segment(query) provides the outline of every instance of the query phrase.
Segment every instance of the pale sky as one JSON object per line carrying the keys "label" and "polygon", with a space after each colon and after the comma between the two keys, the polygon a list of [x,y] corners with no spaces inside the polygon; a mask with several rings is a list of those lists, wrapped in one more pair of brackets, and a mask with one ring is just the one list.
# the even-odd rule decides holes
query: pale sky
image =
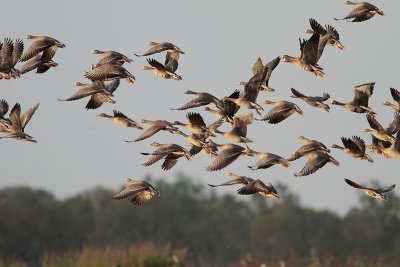
{"label": "pale sky", "polygon": [[[394,11],[400,8],[399,1],[373,2],[386,14],[361,23],[334,21],[332,17],[343,17],[352,9],[341,1],[241,1],[237,0],[211,1],[40,1],[7,1],[2,7],[2,37],[23,38],[28,34],[53,36],[67,46],[58,51],[54,59],[60,65],[42,75],[31,72],[16,80],[0,82],[1,96],[12,107],[17,101],[21,104],[23,112],[40,101],[40,106],[25,130],[37,140],[37,144],[7,139],[0,140],[3,152],[0,156],[2,168],[0,187],[25,185],[49,190],[59,197],[65,197],[99,186],[118,189],[125,177],[142,178],[148,174],[170,180],[180,171],[206,183],[219,183],[229,179],[225,174],[229,171],[274,183],[281,182],[300,197],[302,204],[319,209],[328,209],[343,213],[357,203],[359,194],[342,180],[348,178],[364,184],[370,184],[371,179],[377,179],[383,186],[398,182],[398,160],[372,155],[374,163],[352,158],[335,149],[330,154],[342,164],[339,168],[330,163],[313,175],[297,178],[292,174],[301,170],[307,159],[296,160],[287,170],[278,165],[266,170],[252,171],[245,166],[255,164],[257,158],[241,158],[223,170],[211,173],[204,170],[212,160],[204,155],[195,156],[190,162],[183,159],[169,172],[160,169],[161,162],[149,167],[141,166],[147,159],[138,152],[151,152],[150,142],[188,144],[183,137],[161,132],[146,141],[128,144],[123,140],[132,140],[141,134],[140,130],[124,128],[96,115],[102,112],[110,114],[115,108],[134,120],[146,119],[185,120],[186,111],[170,111],[193,98],[182,93],[188,90],[209,92],[218,97],[228,95],[238,87],[237,82],[251,78],[251,67],[259,55],[265,63],[282,54],[300,56],[298,37],[309,38],[303,31],[309,27],[308,19],[312,17],[322,24],[330,24],[338,30],[345,52],[327,46],[319,63],[327,75],[321,79],[288,63],[281,62],[272,75],[270,85],[277,90],[273,93],[260,93],[258,100],[287,100],[295,102],[304,110],[304,116],[296,114],[276,126],[256,121],[249,127],[248,137],[256,142],[249,145],[252,149],[278,154],[286,158],[303,144],[297,137],[301,135],[322,141],[327,145],[340,144],[340,136],[360,135],[368,144],[372,139],[361,130],[369,126],[364,115],[349,112],[334,105],[329,113],[309,106],[300,100],[289,98],[291,86],[308,95],[321,95],[326,92],[331,94],[331,99],[347,102],[353,98],[353,86],[368,82],[376,82],[375,90],[369,105],[378,113],[377,118],[385,127],[393,118],[393,110],[381,104],[391,98],[389,88],[398,86],[398,37],[395,28],[400,22]],[[74,82],[88,82],[82,74],[101,58],[90,53],[93,49],[118,51],[134,59],[134,63],[124,66],[137,77],[134,85],[123,80],[115,93],[116,105],[106,104],[96,110],[84,110],[88,99],[71,102],[58,102],[56,98],[67,98],[75,92]],[[149,41],[170,41],[187,53],[180,58],[177,73],[183,77],[182,81],[165,80],[141,69],[146,63],[145,58],[136,58],[133,53],[145,53]],[[208,125],[217,119],[201,109],[191,109],[202,114]],[[217,191],[235,193],[237,186]],[[230,142],[219,136],[215,141],[219,143]],[[152,57],[164,61],[164,53]],[[25,47],[29,46],[32,41],[24,39]],[[263,104],[266,113],[271,107]],[[250,112],[241,108],[241,114]]]}

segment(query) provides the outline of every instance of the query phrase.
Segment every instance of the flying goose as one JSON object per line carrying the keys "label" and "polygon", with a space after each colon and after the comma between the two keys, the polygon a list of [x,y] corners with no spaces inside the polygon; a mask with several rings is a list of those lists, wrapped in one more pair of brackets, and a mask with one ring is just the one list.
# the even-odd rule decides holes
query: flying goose
{"label": "flying goose", "polygon": [[333,18],[336,20],[345,20],[353,22],[360,22],[368,20],[372,18],[375,14],[380,14],[378,15],[384,16],[384,14],[380,9],[373,5],[369,3],[365,2],[352,2],[347,0],[343,2],[346,4],[355,6],[355,7],[348,15],[341,19]]}
{"label": "flying goose", "polygon": [[46,60],[50,60],[52,56],[54,56],[55,51],[59,48],[64,48],[66,44],[63,44],[57,40],[51,37],[45,36],[39,36],[29,35],[25,38],[28,39],[32,39],[34,40],[32,44],[30,46],[22,55],[20,59],[21,62],[27,61],[42,52],[49,48],[55,47],[54,49],[48,50],[48,55],[43,55],[46,57],[51,57]]}
{"label": "flying goose", "polygon": [[233,124],[233,120],[234,116],[236,113],[240,108],[237,104],[227,99],[238,99],[240,95],[240,91],[239,90],[235,90],[232,94],[227,97],[224,97],[225,100],[221,100],[222,106],[223,107],[217,106],[218,109],[215,110],[205,106],[204,110],[210,112],[222,120]]}
{"label": "flying goose", "polygon": [[188,90],[184,93],[187,94],[198,96],[196,98],[188,102],[182,106],[178,108],[174,109],[175,108],[171,108],[171,110],[184,110],[188,109],[207,105],[211,103],[213,103],[218,107],[223,107],[223,103],[216,97],[209,93],[205,92],[197,92],[190,90]]}
{"label": "flying goose", "polygon": [[334,165],[338,166],[340,165],[338,161],[325,152],[317,150],[312,152],[311,152],[304,155],[305,157],[310,158],[309,159],[303,168],[299,173],[294,174],[296,177],[305,176],[312,174],[319,170],[319,169],[323,167],[329,162],[333,163]]}
{"label": "flying goose", "polygon": [[29,122],[32,117],[39,106],[39,103],[37,104],[33,107],[28,110],[21,116],[21,107],[19,103],[16,103],[10,112],[9,117],[11,123],[10,127],[7,132],[7,135],[0,137],[0,139],[5,138],[13,138],[21,141],[25,141],[32,142],[36,143],[36,140],[33,139],[33,137],[25,133],[24,130],[26,126]]}
{"label": "flying goose", "polygon": [[189,122],[189,123],[186,124],[178,121],[174,121],[172,125],[179,125],[184,127],[192,133],[200,135],[215,136],[215,135],[212,130],[209,129],[204,122],[203,118],[202,117],[199,113],[189,112],[186,116]]}
{"label": "flying goose", "polygon": [[129,83],[134,83],[135,77],[128,71],[124,68],[125,67],[114,65],[109,63],[105,63],[107,64],[99,65],[97,64],[92,70],[88,71],[84,74],[84,77],[91,80],[92,82],[97,81],[103,81],[117,79],[125,78]]}
{"label": "flying goose", "polygon": [[169,52],[173,52],[183,54],[185,54],[180,48],[173,44],[168,42],[149,42],[150,49],[145,53],[141,55],[136,54],[134,55],[139,57],[142,56],[147,56],[151,55],[165,51]]}
{"label": "flying goose", "polygon": [[134,61],[133,60],[122,54],[118,52],[110,50],[106,51],[97,50],[93,50],[92,53],[93,54],[98,54],[102,56],[102,57],[98,63],[97,64],[97,65],[101,65],[110,63],[110,64],[122,66],[125,62],[127,63],[131,63]]}
{"label": "flying goose", "polygon": [[[346,48],[341,44],[340,39],[339,33],[337,31],[333,26],[329,25],[325,25],[325,28],[322,28],[322,26],[318,24],[320,26],[321,26],[319,30],[320,35],[325,35],[328,31],[330,32],[332,36],[328,39],[327,44],[333,46],[337,47],[338,49],[343,50]],[[315,32],[311,29],[307,29],[306,28],[305,33],[312,34]]]}
{"label": "flying goose", "polygon": [[266,198],[271,198],[272,200],[276,200],[280,199],[280,198],[277,191],[270,182],[268,185],[264,184],[261,180],[257,179],[248,183],[248,184],[241,188],[237,190],[238,194],[243,195],[250,195],[258,193],[259,194]]}
{"label": "flying goose", "polygon": [[169,170],[177,164],[179,158],[184,157],[189,160],[193,157],[188,150],[176,144],[160,144],[155,142],[151,145],[158,148],[152,153],[145,153],[141,152],[142,155],[148,155],[152,156],[142,165],[147,167],[153,164],[162,159],[165,159],[161,167],[165,171]]}
{"label": "flying goose", "polygon": [[373,163],[372,159],[369,155],[365,153],[366,148],[364,140],[357,136],[353,136],[350,140],[350,138],[341,137],[341,140],[344,146],[344,147],[334,144],[330,147],[342,150],[344,152],[350,156],[361,159],[367,160],[371,163]]}
{"label": "flying goose", "polygon": [[354,92],[354,97],[352,101],[347,103],[342,103],[332,99],[331,104],[334,105],[338,105],[350,111],[358,113],[366,113],[366,112],[372,115],[377,114],[369,107],[368,106],[369,98],[372,96],[375,84],[375,82],[371,83],[367,83],[355,86],[353,90]]}
{"label": "flying goose", "polygon": [[322,97],[314,96],[307,96],[301,93],[295,89],[293,88],[291,88],[291,90],[293,94],[291,97],[294,98],[298,98],[302,100],[308,104],[313,107],[321,108],[329,113],[330,107],[326,104],[323,102],[327,100],[330,98],[330,95],[326,93],[324,93]]}
{"label": "flying goose", "polygon": [[0,48],[0,79],[4,78],[7,80],[11,78],[11,77],[16,78],[20,77],[20,71],[14,67],[20,59],[23,52],[24,47],[24,43],[21,39],[17,39],[14,44],[10,38],[5,38],[3,43]]}
{"label": "flying goose", "polygon": [[97,116],[111,119],[113,122],[122,126],[127,127],[136,128],[142,130],[143,128],[136,122],[126,116],[122,113],[116,110],[113,110],[113,115],[108,115],[104,113],[101,113],[97,115]]}
{"label": "flying goose", "polygon": [[113,199],[120,200],[129,197],[133,197],[129,200],[135,205],[141,205],[153,198],[158,197],[160,196],[160,192],[154,188],[151,184],[145,181],[141,180],[135,180],[130,178],[126,178],[124,182],[128,184],[129,185],[113,197]]}
{"label": "flying goose", "polygon": [[154,59],[147,59],[147,61],[150,65],[152,67],[146,66],[145,66],[141,69],[150,71],[159,76],[166,79],[178,80],[182,80],[182,77],[176,74],[174,69],[175,68],[171,67],[175,65],[168,64],[164,65],[156,60]]}
{"label": "flying goose", "polygon": [[209,171],[215,171],[220,170],[224,168],[229,165],[241,156],[244,155],[250,156],[254,156],[254,155],[251,149],[246,146],[246,148],[244,148],[238,145],[234,144],[214,144],[218,147],[222,149],[222,150],[214,159],[212,163],[208,166],[206,170]]}
{"label": "flying goose", "polygon": [[396,110],[400,111],[400,92],[397,90],[393,88],[390,88],[391,94],[393,98],[397,103],[397,105],[395,104],[393,104],[389,102],[384,102],[383,105],[389,106],[395,109]]}
{"label": "flying goose", "polygon": [[168,131],[171,133],[175,133],[175,131],[179,129],[175,127],[174,127],[172,123],[164,120],[151,120],[143,119],[138,122],[140,123],[151,124],[151,126],[145,130],[145,132],[133,141],[124,141],[128,143],[141,141],[148,138],[152,136],[161,130]]}
{"label": "flying goose", "polygon": [[227,132],[222,132],[215,128],[215,132],[222,135],[231,141],[239,143],[246,143],[251,142],[253,141],[248,138],[247,137],[247,125],[251,124],[253,121],[253,115],[254,114],[250,113],[248,114],[239,116],[234,118],[233,124],[231,130]]}
{"label": "flying goose", "polygon": [[266,169],[277,164],[281,164],[283,167],[288,168],[289,166],[289,162],[285,159],[275,154],[264,152],[258,152],[253,150],[252,153],[253,151],[254,156],[258,157],[259,159],[256,164],[257,165],[252,166],[248,166],[251,170]]}
{"label": "flying goose", "polygon": [[249,177],[244,176],[240,176],[234,173],[228,171],[227,176],[231,176],[236,177],[224,183],[216,185],[208,184],[208,185],[212,187],[227,186],[239,184],[243,184],[246,185],[251,182],[255,180]]}
{"label": "flying goose", "polygon": [[388,198],[387,194],[384,194],[394,189],[395,188],[395,184],[385,188],[373,188],[365,187],[355,182],[348,179],[345,179],[345,182],[349,185],[363,192],[369,196],[373,198],[384,200],[387,200]]}
{"label": "flying goose", "polygon": [[400,111],[397,111],[394,115],[394,119],[386,129],[376,120],[376,118],[368,114],[366,115],[367,119],[368,122],[372,129],[367,128],[362,131],[365,132],[369,133],[378,139],[384,141],[388,142],[395,143],[395,139],[392,135],[399,131],[400,125]]}
{"label": "flying goose", "polygon": [[322,55],[325,46],[328,41],[334,35],[329,27],[324,34],[321,30],[322,28],[319,23],[314,20],[315,19],[310,18],[309,20],[313,33],[311,37],[306,41],[299,39],[300,44],[300,48],[301,54],[298,58],[287,55],[281,56],[281,61],[286,62],[292,63],[300,68],[313,73],[317,76],[323,78],[324,74],[323,70],[317,63]]}
{"label": "flying goose", "polygon": [[316,140],[312,140],[307,138],[303,136],[299,136],[299,139],[304,141],[308,144],[303,145],[288,158],[287,161],[293,161],[298,159],[302,157],[311,152],[318,151],[329,153],[330,151],[324,144]]}
{"label": "flying goose", "polygon": [[36,73],[40,74],[44,73],[52,67],[57,67],[58,65],[58,63],[57,63],[52,60],[50,60],[46,62],[43,59],[41,54],[39,54],[29,60],[21,67],[20,72],[22,74],[24,74],[31,71],[36,69]]}
{"label": "flying goose", "polygon": [[262,118],[256,120],[265,121],[266,121],[271,124],[275,124],[279,123],[287,118],[296,112],[300,114],[301,115],[303,115],[303,111],[295,104],[291,102],[285,101],[275,101],[277,102],[266,100],[262,103],[267,104],[272,104],[274,107]]}

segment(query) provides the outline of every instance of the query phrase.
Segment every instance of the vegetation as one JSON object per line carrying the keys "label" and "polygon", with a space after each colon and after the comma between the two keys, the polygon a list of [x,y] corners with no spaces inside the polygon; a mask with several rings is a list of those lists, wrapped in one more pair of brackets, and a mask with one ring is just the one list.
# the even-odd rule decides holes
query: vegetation
{"label": "vegetation", "polygon": [[319,211],[299,206],[298,198],[281,185],[277,188],[283,198],[275,202],[257,197],[245,201],[232,195],[218,195],[204,186],[181,176],[173,184],[160,180],[154,183],[161,192],[161,198],[150,201],[141,207],[134,206],[128,201],[116,201],[111,198],[116,192],[101,188],[97,188],[60,201],[46,191],[20,187],[4,189],[0,191],[0,267],[7,266],[21,267],[26,266],[58,267],[69,266],[101,267],[114,265],[143,267],[186,266],[259,266],[263,263],[274,266],[400,266],[400,197],[392,194],[389,201],[384,202],[362,196],[358,207],[351,210],[344,218],[328,211]]}

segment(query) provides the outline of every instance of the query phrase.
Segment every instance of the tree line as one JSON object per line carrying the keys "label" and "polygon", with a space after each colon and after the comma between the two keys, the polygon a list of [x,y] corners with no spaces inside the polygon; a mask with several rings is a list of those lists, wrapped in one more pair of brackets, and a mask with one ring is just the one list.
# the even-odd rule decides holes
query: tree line
{"label": "tree line", "polygon": [[45,255],[78,251],[88,247],[101,248],[109,247],[122,248],[150,242],[162,246],[168,244],[175,248],[187,249],[186,258],[196,266],[233,266],[241,260],[251,257],[252,261],[263,262],[286,262],[287,266],[306,266],[316,261],[323,266],[350,266],[348,262],[360,261],[367,262],[374,266],[400,266],[400,197],[392,192],[389,201],[385,202],[360,195],[360,204],[341,217],[330,211],[322,211],[300,206],[298,197],[290,192],[282,185],[278,185],[278,191],[282,197],[279,201],[266,200],[258,196],[247,198],[235,196],[231,194],[220,195],[189,178],[181,174],[173,183],[149,178],[162,193],[161,198],[152,200],[140,207],[134,206],[128,201],[116,201],[111,198],[116,192],[103,188],[97,188],[60,201],[47,191],[21,187],[7,188],[0,191],[0,254],[3,259],[16,259],[27,263],[31,266],[39,266]]}

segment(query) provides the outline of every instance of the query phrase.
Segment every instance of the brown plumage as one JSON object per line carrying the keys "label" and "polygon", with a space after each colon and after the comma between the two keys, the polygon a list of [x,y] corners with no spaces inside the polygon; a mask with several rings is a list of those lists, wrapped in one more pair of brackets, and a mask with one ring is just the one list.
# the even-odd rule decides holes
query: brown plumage
{"label": "brown plumage", "polygon": [[341,140],[344,146],[344,147],[335,144],[330,147],[335,148],[336,148],[341,150],[350,156],[361,159],[367,160],[372,163],[374,163],[372,159],[369,155],[365,153],[366,149],[365,143],[364,140],[357,136],[353,136],[350,140],[350,138],[341,137]]}
{"label": "brown plumage", "polygon": [[348,179],[345,179],[345,182],[349,185],[363,192],[369,196],[374,198],[384,200],[386,201],[388,198],[387,194],[384,194],[394,189],[395,188],[395,184],[385,188],[377,188],[365,187],[355,182]]}
{"label": "brown plumage", "polygon": [[160,192],[154,188],[151,184],[145,181],[141,180],[134,180],[126,177],[125,182],[129,185],[121,191],[112,198],[118,200],[126,198],[131,197],[130,201],[135,205],[141,205],[153,198],[159,197],[160,196]]}
{"label": "brown plumage", "polygon": [[353,2],[345,0],[347,1],[343,2],[346,4],[355,6],[355,7],[348,15],[341,19],[333,18],[336,20],[346,20],[350,22],[360,22],[368,20],[372,18],[375,14],[380,14],[378,15],[384,16],[384,14],[380,9],[373,5],[369,3],[365,2]]}

